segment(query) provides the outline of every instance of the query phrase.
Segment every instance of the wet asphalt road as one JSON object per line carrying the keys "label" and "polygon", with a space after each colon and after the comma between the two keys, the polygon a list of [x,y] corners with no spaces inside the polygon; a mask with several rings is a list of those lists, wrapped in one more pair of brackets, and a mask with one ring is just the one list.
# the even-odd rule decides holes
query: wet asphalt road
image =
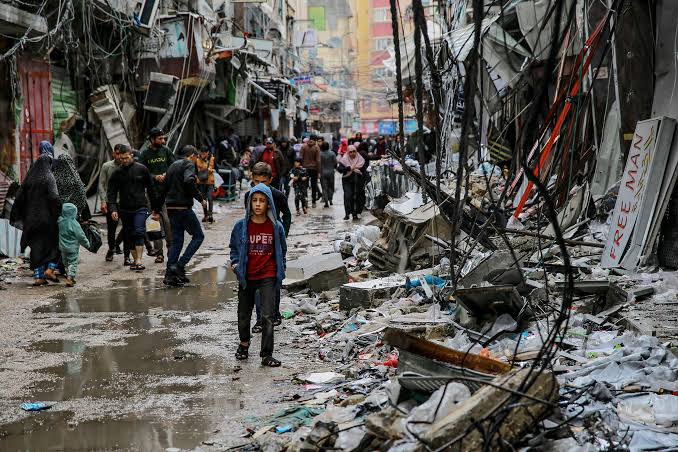
{"label": "wet asphalt road", "polygon": [[[247,427],[257,426],[258,419],[287,407],[299,388],[292,380],[296,374],[327,369],[328,365],[318,359],[313,337],[308,340],[308,347],[287,347],[298,332],[292,319],[276,329],[276,356],[283,361],[282,369],[261,368],[257,350],[259,343],[255,336],[249,361],[237,362],[233,355],[237,339],[235,288],[232,274],[224,267],[228,253],[227,244],[233,222],[244,214],[241,203],[219,204],[214,225],[206,226],[206,240],[190,273],[191,284],[179,290],[162,286],[163,265],[154,264],[146,257],[147,271],[138,275],[123,268],[118,257],[114,263],[103,263],[103,255],[83,255],[77,288],[69,290],[60,284],[41,289],[29,288],[30,274],[24,270],[7,291],[0,292],[0,450],[89,450],[94,449],[173,450],[192,449],[219,450],[247,442],[240,437]],[[295,217],[288,243],[289,258],[331,251],[331,239],[355,226],[344,220],[338,192],[334,209],[313,208],[308,216]],[[50,410],[28,414],[19,408],[22,402],[41,401],[55,404]]]}

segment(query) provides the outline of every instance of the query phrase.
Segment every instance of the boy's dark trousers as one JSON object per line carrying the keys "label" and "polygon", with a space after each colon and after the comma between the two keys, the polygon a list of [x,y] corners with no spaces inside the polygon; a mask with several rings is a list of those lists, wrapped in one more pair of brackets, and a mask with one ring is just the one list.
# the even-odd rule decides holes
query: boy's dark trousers
{"label": "boy's dark trousers", "polygon": [[276,304],[276,278],[267,278],[260,280],[247,280],[247,288],[239,287],[238,296],[238,323],[239,337],[241,342],[250,342],[251,338],[251,323],[252,311],[255,305],[255,294],[259,292],[261,303],[261,311],[262,335],[260,357],[272,356],[274,345],[274,330],[273,321],[275,316]]}
{"label": "boy's dark trousers", "polygon": [[295,198],[295,207],[298,212],[300,208],[300,203],[304,210],[308,208],[308,204],[306,196],[307,196],[308,188],[306,184],[300,183],[294,184]]}

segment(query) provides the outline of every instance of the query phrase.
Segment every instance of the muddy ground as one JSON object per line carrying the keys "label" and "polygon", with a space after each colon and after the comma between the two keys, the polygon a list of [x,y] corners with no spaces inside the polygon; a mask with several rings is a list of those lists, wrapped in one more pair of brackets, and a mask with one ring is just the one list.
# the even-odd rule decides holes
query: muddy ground
{"label": "muddy ground", "polygon": [[[330,370],[318,357],[313,337],[306,348],[288,346],[297,334],[294,319],[276,328],[276,356],[284,363],[281,369],[262,368],[258,356],[259,339],[254,338],[249,361],[241,362],[233,358],[237,337],[235,289],[232,275],[223,267],[228,258],[228,242],[233,223],[244,214],[241,202],[216,205],[215,223],[206,226],[206,239],[189,270],[192,284],[180,289],[163,287],[164,264],[154,264],[151,257],[145,257],[146,271],[139,275],[122,266],[122,255],[110,263],[104,261],[105,246],[97,255],[82,251],[77,287],[69,290],[61,283],[32,289],[29,270],[19,271],[6,290],[0,291],[0,450],[95,449],[171,450],[186,449],[220,450],[248,442],[241,436],[256,418],[267,416],[287,407],[299,388],[292,380],[300,372]],[[312,208],[308,216],[295,216],[288,241],[289,259],[308,254],[321,254],[331,250],[333,237],[354,228],[355,223],[342,221],[341,193],[337,193],[333,209]],[[26,413],[20,407],[21,403],[39,401],[55,403],[51,410]]]}

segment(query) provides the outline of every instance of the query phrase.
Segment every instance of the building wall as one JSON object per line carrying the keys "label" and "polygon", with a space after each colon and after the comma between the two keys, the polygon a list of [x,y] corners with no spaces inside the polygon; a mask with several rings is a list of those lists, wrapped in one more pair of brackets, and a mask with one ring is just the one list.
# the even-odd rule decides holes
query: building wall
{"label": "building wall", "polygon": [[[357,71],[358,105],[362,130],[368,133],[377,133],[379,121],[392,120],[397,118],[397,106],[389,103],[387,99],[388,89],[394,86],[393,78],[388,76],[383,66],[383,61],[390,56],[388,49],[393,47],[393,38],[389,0],[365,0],[358,2],[357,13],[358,48]],[[400,29],[400,38],[411,32],[411,24],[407,16],[407,11],[411,4],[411,0],[399,0],[399,5],[403,17],[402,24],[406,29]],[[410,114],[412,109],[407,109],[405,114]]]}

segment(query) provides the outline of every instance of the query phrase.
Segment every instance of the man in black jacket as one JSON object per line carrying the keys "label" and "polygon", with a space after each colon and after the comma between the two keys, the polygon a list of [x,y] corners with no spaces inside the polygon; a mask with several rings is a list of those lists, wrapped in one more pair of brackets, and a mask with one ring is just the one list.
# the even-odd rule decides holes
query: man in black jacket
{"label": "man in black jacket", "polygon": [[159,218],[158,212],[162,209],[162,204],[154,194],[152,177],[148,169],[143,165],[134,161],[131,150],[128,146],[122,146],[119,151],[119,156],[121,164],[112,174],[109,180],[107,192],[108,206],[113,221],[122,220],[125,239],[130,246],[134,262],[129,268],[140,272],[146,268],[140,263],[143,253],[144,239],[146,231],[146,220],[148,216],[147,195],[150,200],[154,213],[154,217]]}
{"label": "man in black jacket", "polygon": [[[197,178],[196,169],[192,159],[197,153],[197,149],[192,146],[185,146],[176,153],[179,159],[170,165],[167,171],[164,187],[161,193],[161,200],[166,204],[173,237],[172,243],[168,252],[167,266],[163,284],[171,286],[181,286],[189,281],[184,270],[193,256],[200,247],[204,239],[204,234],[200,222],[192,208],[194,199],[199,201],[205,209],[206,203],[197,187]],[[191,240],[182,256],[180,257],[184,242],[184,232],[191,234]]]}

